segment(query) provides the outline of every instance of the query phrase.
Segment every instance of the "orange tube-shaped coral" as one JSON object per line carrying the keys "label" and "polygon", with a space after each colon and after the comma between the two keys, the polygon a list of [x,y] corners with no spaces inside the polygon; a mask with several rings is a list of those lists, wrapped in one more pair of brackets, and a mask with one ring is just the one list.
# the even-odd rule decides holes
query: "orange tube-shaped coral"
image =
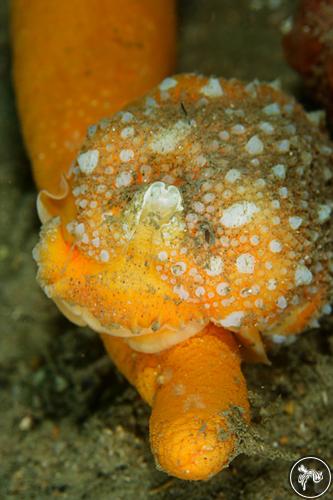
{"label": "orange tube-shaped coral", "polygon": [[107,335],[103,335],[103,340],[108,351],[119,368],[138,389],[142,395],[153,408],[150,423],[150,439],[155,458],[159,466],[168,473],[183,479],[199,480],[208,479],[227,465],[235,449],[236,440],[232,425],[232,416],[241,415],[245,420],[249,420],[249,406],[245,381],[240,369],[240,357],[236,341],[230,332],[210,324],[199,334],[159,354],[154,355],[135,353],[122,342]]}
{"label": "orange tube-shaped coral", "polygon": [[175,2],[171,0],[59,0],[55,1],[35,0],[12,0],[12,32],[14,63],[14,83],[25,143],[32,162],[34,175],[38,188],[47,190],[55,194],[59,187],[60,173],[67,171],[84,139],[88,126],[118,110],[128,102],[144,93],[172,71],[175,60]]}

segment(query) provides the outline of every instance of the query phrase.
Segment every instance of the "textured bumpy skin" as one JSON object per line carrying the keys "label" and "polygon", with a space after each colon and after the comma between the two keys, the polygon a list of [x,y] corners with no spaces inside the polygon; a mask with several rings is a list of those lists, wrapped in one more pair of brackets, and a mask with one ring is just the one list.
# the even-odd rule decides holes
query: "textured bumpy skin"
{"label": "textured bumpy skin", "polygon": [[287,59],[289,63],[302,77],[312,99],[316,100],[327,109],[330,121],[332,122],[333,116],[333,41],[332,37],[333,23],[333,0],[303,0],[299,3],[299,7],[291,25],[287,27],[287,32],[284,37],[283,42]]}
{"label": "textured bumpy skin", "polygon": [[34,175],[38,188],[51,190],[55,194],[59,184],[59,173],[67,171],[84,139],[87,126],[119,109],[130,101],[142,95],[172,70],[175,59],[175,2],[171,0],[59,0],[55,1],[35,0],[13,0],[11,4],[14,63],[14,79],[18,106],[22,121],[24,138],[33,164]]}
{"label": "textured bumpy skin", "polygon": [[[56,203],[45,195],[40,198],[41,212],[48,221],[44,226],[40,243],[35,253],[39,268],[39,280],[44,288],[72,318],[89,324],[98,331],[126,337],[137,349],[152,352],[165,348],[161,338],[168,340],[167,334],[180,329],[185,336],[190,336],[209,322],[234,331],[244,343],[253,341],[258,352],[263,350],[257,332],[279,339],[284,335],[299,333],[324,310],[331,290],[330,257],[332,237],[331,208],[332,147],[326,136],[294,100],[268,85],[250,84],[189,75],[184,75],[165,80],[147,96],[93,128],[68,177],[67,195]],[[143,309],[138,315],[137,296]]]}

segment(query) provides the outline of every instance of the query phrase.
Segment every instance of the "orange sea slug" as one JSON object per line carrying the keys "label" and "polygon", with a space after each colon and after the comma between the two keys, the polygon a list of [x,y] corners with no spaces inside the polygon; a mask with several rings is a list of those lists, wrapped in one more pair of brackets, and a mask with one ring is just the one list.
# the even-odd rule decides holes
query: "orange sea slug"
{"label": "orange sea slug", "polygon": [[110,117],[90,127],[86,141],[60,184],[40,186],[47,188],[39,194],[38,209],[43,225],[40,241],[34,251],[40,284],[68,318],[80,325],[87,324],[100,333],[108,351],[118,367],[152,407],[150,434],[153,453],[159,466],[171,475],[192,480],[207,479],[223,468],[237,451],[232,416],[249,421],[249,407],[245,382],[240,367],[243,352],[255,359],[266,361],[265,346],[271,342],[286,343],[329,309],[328,303],[332,293],[332,234],[331,211],[332,145],[315,122],[294,100],[268,84],[250,83],[184,74],[167,78],[146,95]]}

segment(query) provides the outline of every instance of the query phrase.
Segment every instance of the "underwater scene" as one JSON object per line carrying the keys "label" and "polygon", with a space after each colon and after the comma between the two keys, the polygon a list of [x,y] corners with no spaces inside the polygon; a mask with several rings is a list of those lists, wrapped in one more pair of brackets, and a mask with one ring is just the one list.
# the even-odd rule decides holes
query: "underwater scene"
{"label": "underwater scene", "polygon": [[296,498],[330,498],[333,460],[333,335],[332,331],[333,257],[333,0],[37,0],[1,0],[0,5],[0,397],[0,499],[221,500],[281,500]]}

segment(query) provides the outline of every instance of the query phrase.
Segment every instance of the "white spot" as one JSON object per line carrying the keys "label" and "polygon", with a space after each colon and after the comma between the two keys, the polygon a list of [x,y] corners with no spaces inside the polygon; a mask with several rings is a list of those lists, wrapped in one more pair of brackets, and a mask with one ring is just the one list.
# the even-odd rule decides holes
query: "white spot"
{"label": "white spot", "polygon": [[123,149],[125,150],[121,150],[120,153],[119,157],[121,161],[126,162],[130,161],[134,157],[134,153],[133,150],[127,149]]}
{"label": "white spot", "polygon": [[225,198],[230,198],[232,195],[232,191],[228,189],[224,191],[223,190],[222,196]]}
{"label": "white spot", "polygon": [[323,170],[323,176],[325,181],[327,181],[331,180],[333,176],[333,172],[328,167],[324,167]]}
{"label": "white spot", "polygon": [[267,285],[267,289],[271,291],[275,290],[277,286],[277,280],[273,278],[274,279],[269,279]]}
{"label": "white spot", "polygon": [[245,146],[246,151],[251,155],[255,155],[260,154],[262,153],[264,149],[264,145],[260,139],[257,135],[253,135],[249,140]]}
{"label": "white spot", "polygon": [[280,242],[276,240],[271,240],[269,244],[269,248],[273,253],[277,253],[281,252],[282,248],[282,246]]}
{"label": "white spot", "polygon": [[237,259],[236,261],[237,269],[240,273],[252,274],[254,271],[255,263],[255,259],[251,254],[247,253],[243,254],[241,254]]}
{"label": "white spot", "polygon": [[204,198],[202,198],[205,203],[209,203],[213,201],[215,198],[215,194],[213,193],[207,193],[202,197]]}
{"label": "white spot", "polygon": [[228,237],[224,236],[223,235],[220,239],[220,241],[223,247],[227,247],[226,248],[230,246],[230,242]]}
{"label": "white spot", "polygon": [[278,200],[272,200],[271,204],[272,208],[277,209],[279,209],[281,205],[280,206],[280,201]]}
{"label": "white spot", "polygon": [[103,262],[108,262],[109,260],[109,252],[106,250],[102,250],[100,253],[100,260]]}
{"label": "white spot", "polygon": [[237,169],[230,169],[225,176],[225,178],[226,182],[230,183],[234,183],[236,181],[241,177],[241,172]]}
{"label": "white spot", "polygon": [[201,398],[198,394],[190,394],[185,400],[183,404],[183,408],[184,412],[188,412],[192,409],[204,409],[205,405]]}
{"label": "white spot", "polygon": [[203,94],[207,97],[212,97],[210,98],[218,97],[222,96],[224,93],[219,81],[217,78],[210,78],[208,82],[205,86],[201,88],[201,93]]}
{"label": "white spot", "polygon": [[332,307],[329,303],[325,304],[322,308],[321,313],[325,315],[330,315],[332,312]]}
{"label": "white spot", "polygon": [[285,187],[281,187],[278,192],[279,192],[279,193],[282,199],[283,198],[287,198],[288,194],[288,189]]}
{"label": "white spot", "polygon": [[83,199],[79,201],[79,207],[84,209],[85,208],[87,207],[88,203],[89,202],[85,199]]}
{"label": "white spot", "polygon": [[128,112],[121,112],[121,117],[122,115],[121,121],[126,123],[127,122],[131,121],[134,117],[134,115],[132,113]]}
{"label": "white spot", "polygon": [[226,132],[225,130],[223,131],[222,131],[218,134],[220,138],[221,139],[226,141],[229,140],[230,136],[230,135],[227,130]]}
{"label": "white spot", "polygon": [[132,180],[132,174],[129,172],[122,172],[116,177],[115,182],[116,187],[125,187],[131,184]]}
{"label": "white spot", "polygon": [[285,153],[289,151],[290,145],[290,141],[288,140],[281,140],[276,144],[277,150],[281,153]]}
{"label": "white spot", "polygon": [[155,136],[153,140],[149,144],[150,148],[155,152],[163,154],[167,154],[175,150],[176,146],[188,136],[192,128],[190,124],[183,120],[178,120],[172,127],[168,128],[161,129]]}
{"label": "white spot", "polygon": [[199,155],[195,160],[198,166],[202,167],[206,165],[207,161],[207,158],[203,155]]}
{"label": "white spot", "polygon": [[321,153],[327,156],[331,155],[332,153],[332,148],[326,145],[319,145],[319,148],[318,148]]}
{"label": "white spot", "polygon": [[173,184],[175,182],[175,178],[173,176],[169,175],[165,175],[164,177],[163,175],[162,181],[167,184]]}
{"label": "white spot", "polygon": [[296,133],[296,126],[294,124],[290,123],[291,124],[286,125],[284,128],[285,131],[290,135],[295,135]]}
{"label": "white spot", "polygon": [[198,297],[202,297],[205,293],[205,289],[202,287],[197,287],[195,291],[195,295]]}
{"label": "white spot", "polygon": [[222,320],[218,321],[220,325],[226,328],[231,327],[240,327],[242,322],[242,320],[245,314],[243,311],[235,311]]}
{"label": "white spot", "polygon": [[281,179],[284,179],[286,174],[286,169],[285,165],[281,164],[278,164],[274,166],[273,165],[272,170],[275,176]]}
{"label": "white spot", "polygon": [[176,86],[178,82],[174,79],[169,77],[165,79],[160,83],[159,88],[162,91],[166,91]]}
{"label": "white spot", "polygon": [[158,253],[158,259],[161,261],[165,261],[168,259],[168,255],[167,252],[163,251],[162,251]]}
{"label": "white spot", "polygon": [[146,106],[151,107],[157,107],[157,103],[155,99],[151,97],[147,96],[145,102]]}
{"label": "white spot", "polygon": [[319,223],[323,223],[327,221],[330,217],[332,209],[329,205],[324,204],[320,204],[317,211],[318,215],[318,219]]}
{"label": "white spot", "polygon": [[231,128],[231,132],[232,132],[237,135],[241,135],[245,133],[245,129],[246,130],[244,126],[240,124],[236,124]]}
{"label": "white spot", "polygon": [[76,235],[79,236],[83,235],[85,231],[85,227],[83,223],[80,223],[76,225],[75,230]]}
{"label": "white spot", "polygon": [[271,336],[272,341],[277,344],[283,344],[287,342],[287,337],[282,335],[275,334]]}
{"label": "white spot", "polygon": [[280,114],[280,108],[279,104],[275,103],[273,103],[268,105],[263,108],[263,113],[269,116],[273,115],[277,115]]}
{"label": "white spot", "polygon": [[183,262],[178,262],[173,266],[172,267],[172,274],[176,276],[178,276],[184,274],[187,268],[186,264]]}
{"label": "white spot", "polygon": [[98,248],[100,245],[100,239],[99,237],[95,237],[91,242],[94,247]]}
{"label": "white spot", "polygon": [[260,178],[255,181],[255,186],[259,188],[262,188],[266,186],[266,181],[262,178]]}
{"label": "white spot", "polygon": [[79,155],[78,160],[79,167],[81,172],[87,175],[91,174],[96,167],[98,163],[99,155],[99,151],[97,150],[90,150],[86,152]]}
{"label": "white spot", "polygon": [[195,212],[201,214],[205,211],[205,207],[203,203],[199,202],[194,202],[193,204],[193,208]]}
{"label": "white spot", "polygon": [[210,259],[210,265],[208,269],[206,269],[206,271],[207,275],[212,276],[217,276],[221,274],[223,270],[223,262],[220,256],[212,256]]}
{"label": "white spot", "polygon": [[152,173],[152,167],[149,165],[145,164],[140,167],[140,171],[142,175],[144,178],[143,180],[144,182],[148,180],[150,177]]}
{"label": "white spot", "polygon": [[295,274],[295,282],[296,286],[307,285],[311,283],[312,282],[313,276],[311,272],[305,265],[299,264],[296,269]]}
{"label": "white spot", "polygon": [[87,134],[89,138],[92,138],[96,132],[97,130],[97,126],[98,125],[94,124],[90,126],[89,126],[87,130]]}
{"label": "white spot", "polygon": [[230,287],[228,283],[222,282],[223,283],[219,283],[216,287],[216,291],[219,296],[224,296],[228,294],[230,290]]}
{"label": "white spot", "polygon": [[277,301],[277,304],[279,308],[284,309],[286,308],[288,304],[287,305],[287,301],[284,296],[280,296]]}
{"label": "white spot", "polygon": [[259,244],[260,240],[260,238],[256,235],[254,235],[250,237],[250,243],[255,246]]}
{"label": "white spot", "polygon": [[301,225],[303,221],[303,219],[301,217],[297,216],[292,216],[288,218],[289,222],[289,223],[292,229],[297,230]]}
{"label": "white spot", "polygon": [[189,294],[185,288],[181,285],[177,285],[173,287],[173,292],[178,295],[181,299],[186,300],[189,298]]}
{"label": "white spot", "polygon": [[268,122],[261,122],[259,125],[260,130],[265,133],[270,135],[274,133],[274,129],[273,125]]}
{"label": "white spot", "polygon": [[255,213],[259,212],[259,208],[255,204],[251,202],[243,201],[245,202],[236,203],[223,211],[223,214],[220,221],[224,226],[229,228],[242,226],[250,221]]}
{"label": "white spot", "polygon": [[257,87],[259,84],[259,82],[256,78],[255,80],[247,84],[245,88],[245,91],[249,94],[254,98],[257,97]]}
{"label": "white spot", "polygon": [[122,129],[121,134],[120,134],[123,139],[130,138],[128,137],[133,137],[134,133],[134,128],[130,126],[128,127],[124,127],[126,128]]}

